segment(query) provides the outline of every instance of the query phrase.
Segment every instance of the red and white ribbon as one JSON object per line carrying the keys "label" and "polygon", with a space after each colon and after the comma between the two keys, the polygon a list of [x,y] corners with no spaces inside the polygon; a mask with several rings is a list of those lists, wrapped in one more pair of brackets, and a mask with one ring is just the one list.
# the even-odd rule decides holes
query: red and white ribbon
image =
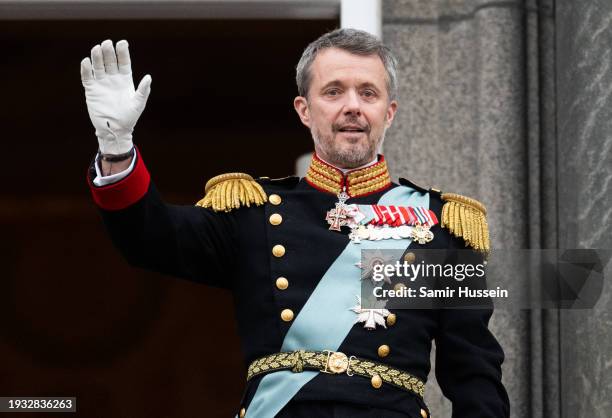
{"label": "red and white ribbon", "polygon": [[403,225],[423,225],[431,227],[439,223],[435,214],[432,210],[421,207],[401,206],[389,205],[391,206],[375,205],[370,205],[373,213],[373,218],[366,223],[379,226],[386,225],[396,227]]}

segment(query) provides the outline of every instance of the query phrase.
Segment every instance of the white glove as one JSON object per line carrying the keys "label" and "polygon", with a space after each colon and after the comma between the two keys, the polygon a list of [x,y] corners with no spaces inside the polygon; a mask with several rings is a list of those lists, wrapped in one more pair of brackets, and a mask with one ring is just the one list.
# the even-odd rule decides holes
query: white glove
{"label": "white glove", "polygon": [[81,77],[85,92],[86,101],[90,118],[94,126],[100,150],[103,154],[117,155],[129,152],[133,148],[132,137],[133,128],[144,109],[150,92],[151,76],[146,74],[139,84],[138,89],[134,89],[128,45],[127,41],[123,40],[116,43],[116,53],[111,40],[105,40],[101,45],[97,45],[91,49],[91,58],[86,58],[81,61]]}

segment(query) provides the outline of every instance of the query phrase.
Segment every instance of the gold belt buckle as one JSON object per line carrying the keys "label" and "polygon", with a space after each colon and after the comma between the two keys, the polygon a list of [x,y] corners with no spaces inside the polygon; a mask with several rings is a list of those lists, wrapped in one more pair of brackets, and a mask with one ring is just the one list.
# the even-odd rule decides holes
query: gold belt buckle
{"label": "gold belt buckle", "polygon": [[356,357],[352,356],[348,357],[347,355],[341,352],[337,352],[329,350],[323,350],[323,352],[327,353],[327,359],[325,363],[325,368],[319,371],[324,373],[335,374],[340,374],[345,373],[349,376],[354,375],[350,371],[350,362]]}

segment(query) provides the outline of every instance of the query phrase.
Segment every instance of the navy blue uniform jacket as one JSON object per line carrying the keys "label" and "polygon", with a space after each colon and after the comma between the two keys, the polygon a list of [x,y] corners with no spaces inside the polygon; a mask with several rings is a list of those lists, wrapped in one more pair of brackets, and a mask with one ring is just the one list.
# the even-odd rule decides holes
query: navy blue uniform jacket
{"label": "navy blue uniform jacket", "polygon": [[[113,242],[130,264],[203,284],[227,289],[233,293],[241,343],[246,365],[259,357],[278,352],[291,323],[281,320],[280,312],[288,307],[297,315],[322,276],[348,243],[347,232],[330,231],[325,220],[326,213],[337,201],[336,195],[318,190],[302,179],[294,177],[279,180],[257,179],[267,195],[278,194],[282,200],[279,205],[266,204],[224,212],[217,212],[198,206],[180,206],[163,203],[138,152],[135,168],[130,175],[116,183],[101,187],[93,186],[94,168],[90,167],[89,184]],[[338,350],[349,355],[380,361],[406,371],[425,381],[430,370],[430,353],[433,339],[436,343],[436,376],[444,394],[453,402],[453,418],[504,418],[509,416],[508,396],[501,382],[501,364],[505,354],[487,327],[493,309],[394,310],[398,320],[394,326],[368,331],[360,324],[354,325]],[[320,374],[304,386],[294,399],[343,401],[398,410],[414,417],[421,417],[420,409],[428,407],[417,396],[386,384],[377,390],[362,376]],[[434,240],[419,248],[463,248],[465,243],[437,225],[432,228]],[[350,199],[347,203],[374,204],[389,189]],[[249,380],[241,407],[247,408],[262,376]],[[430,207],[439,218],[443,203],[438,194],[430,193]],[[277,243],[287,248],[284,257],[273,257],[271,250]],[[279,276],[287,277],[290,286],[284,290],[277,289],[275,282]],[[382,360],[377,355],[377,348],[383,344],[390,346],[390,354]],[[268,220],[272,213],[282,214],[282,224],[273,226]]]}

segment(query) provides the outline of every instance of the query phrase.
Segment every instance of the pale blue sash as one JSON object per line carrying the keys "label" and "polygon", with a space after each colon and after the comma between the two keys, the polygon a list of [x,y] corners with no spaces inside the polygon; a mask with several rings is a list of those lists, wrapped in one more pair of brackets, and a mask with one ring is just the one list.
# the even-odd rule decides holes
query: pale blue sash
{"label": "pale blue sash", "polygon": [[[355,265],[361,258],[361,249],[403,249],[410,245],[411,239],[401,240],[361,241],[360,245],[349,242],[345,249],[329,268],[293,322],[285,337],[280,351],[285,352],[303,349],[316,351],[329,350],[333,351],[337,350],[355,323],[356,315],[351,309],[357,304],[356,296],[361,294],[360,268]],[[284,370],[271,373],[263,377],[252,400],[247,409],[246,418],[273,418],[293,397],[302,387],[320,372],[314,371],[304,371],[300,373]],[[423,194],[405,186],[398,186],[385,193],[377,203],[381,205],[396,205],[429,207],[429,194]]]}

